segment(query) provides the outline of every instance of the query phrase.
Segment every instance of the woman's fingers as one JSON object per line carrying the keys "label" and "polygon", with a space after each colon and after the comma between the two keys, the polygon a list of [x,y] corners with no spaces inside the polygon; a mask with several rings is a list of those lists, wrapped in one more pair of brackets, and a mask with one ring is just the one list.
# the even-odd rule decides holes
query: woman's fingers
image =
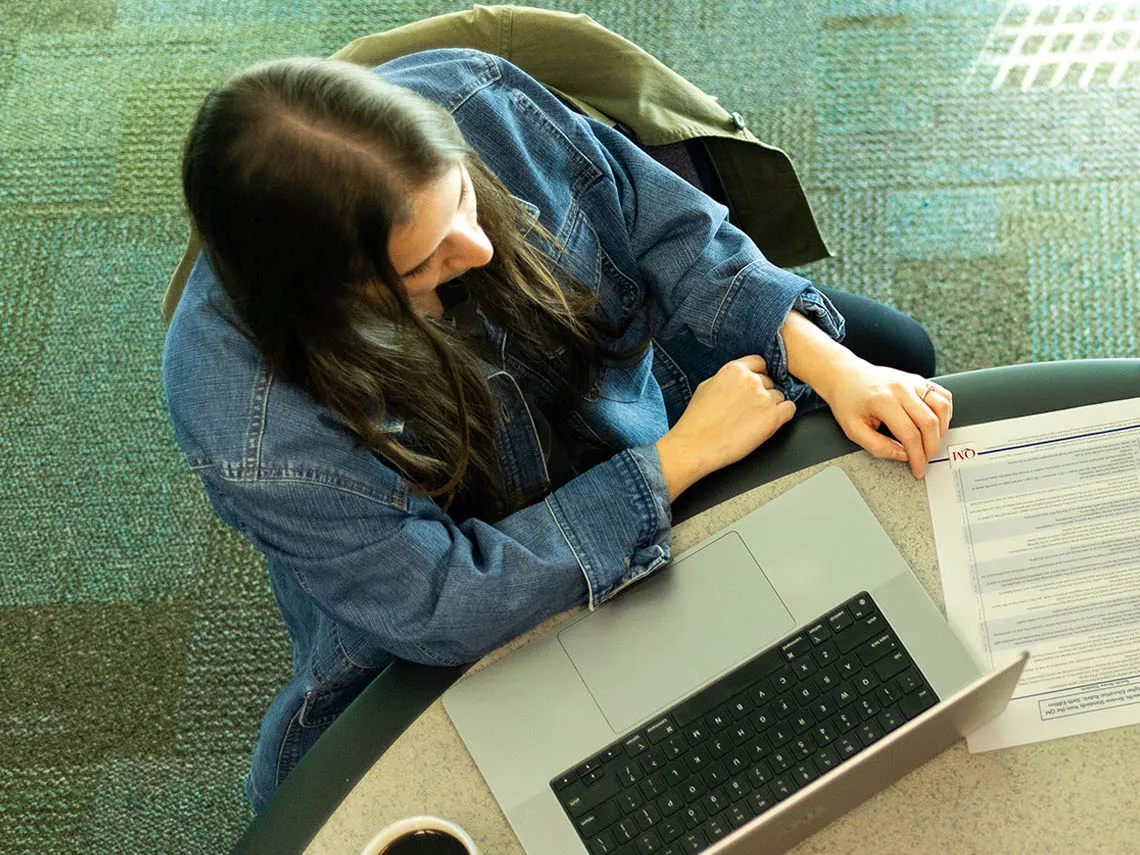
{"label": "woman's fingers", "polygon": [[[917,440],[924,452],[924,462],[936,455],[942,435],[940,418],[933,408],[939,405],[934,402],[935,394],[932,388],[923,396],[919,394],[903,396],[900,403],[903,416],[917,432]],[[894,425],[888,425],[895,432]],[[905,423],[902,429],[906,430]]]}
{"label": "woman's fingers", "polygon": [[863,424],[849,434],[849,438],[877,458],[884,459],[907,460],[906,452],[902,445],[893,439],[880,433],[868,426]]}
{"label": "woman's fingers", "polygon": [[953,412],[952,392],[935,383],[931,383],[929,392],[925,394],[923,401],[939,419],[939,437],[944,436],[949,427]]}
{"label": "woman's fingers", "polygon": [[759,373],[766,372],[766,362],[759,354],[751,354],[739,358],[736,361],[742,364],[754,372]]}

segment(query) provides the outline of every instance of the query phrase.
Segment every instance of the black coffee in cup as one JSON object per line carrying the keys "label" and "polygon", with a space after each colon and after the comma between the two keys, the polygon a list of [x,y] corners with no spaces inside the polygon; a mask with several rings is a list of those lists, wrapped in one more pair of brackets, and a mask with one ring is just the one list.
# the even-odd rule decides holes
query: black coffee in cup
{"label": "black coffee in cup", "polygon": [[381,851],[381,855],[467,855],[468,851],[464,843],[445,831],[426,829],[422,829],[407,833],[392,841]]}

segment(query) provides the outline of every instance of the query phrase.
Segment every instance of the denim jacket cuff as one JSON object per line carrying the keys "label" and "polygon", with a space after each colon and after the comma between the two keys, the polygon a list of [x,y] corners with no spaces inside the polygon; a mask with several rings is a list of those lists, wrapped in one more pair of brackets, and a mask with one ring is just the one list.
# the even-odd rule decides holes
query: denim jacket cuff
{"label": "denim jacket cuff", "polygon": [[[781,335],[777,333],[774,359],[766,360],[768,373],[787,399],[797,404],[797,412],[802,413],[819,408],[824,403],[810,386],[789,374],[786,346]],[[791,308],[798,311],[811,320],[833,339],[841,342],[845,335],[845,321],[827,297],[810,284],[796,298]]]}
{"label": "denim jacket cuff", "polygon": [[563,535],[574,554],[585,577],[589,593],[588,606],[593,610],[628,585],[669,561],[671,542],[671,508],[658,454],[654,444],[625,450],[573,480],[549,495],[546,501]]}

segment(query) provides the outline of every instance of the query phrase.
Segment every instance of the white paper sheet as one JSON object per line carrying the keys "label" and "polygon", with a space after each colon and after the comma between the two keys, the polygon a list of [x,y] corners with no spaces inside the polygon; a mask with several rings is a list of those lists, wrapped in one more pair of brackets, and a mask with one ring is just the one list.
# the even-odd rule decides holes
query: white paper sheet
{"label": "white paper sheet", "polygon": [[1140,402],[1140,398],[949,430],[927,473],[927,488],[948,619],[985,671],[997,668],[1029,649],[1030,659],[1006,712],[968,737],[969,751],[983,751],[1140,722]]}

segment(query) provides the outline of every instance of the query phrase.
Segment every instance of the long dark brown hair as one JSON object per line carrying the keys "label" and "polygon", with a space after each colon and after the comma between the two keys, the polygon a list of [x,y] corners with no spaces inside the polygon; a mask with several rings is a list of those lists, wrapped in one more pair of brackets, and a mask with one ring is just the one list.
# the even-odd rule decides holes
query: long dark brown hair
{"label": "long dark brown hair", "polygon": [[[573,368],[568,401],[588,388],[592,366],[633,355],[610,352],[604,343],[618,333],[594,320],[595,297],[585,288],[558,275],[550,258],[523,239],[517,202],[468,145],[451,115],[433,103],[354,64],[312,58],[293,58],[263,63],[238,73],[208,94],[187,137],[181,166],[187,206],[221,285],[238,318],[272,369],[338,414],[366,446],[386,460],[418,490],[447,504],[458,494],[485,496],[500,513],[508,512],[496,473],[493,434],[498,412],[488,386],[482,344],[415,310],[388,256],[389,234],[411,216],[409,196],[463,163],[471,175],[481,225],[495,250],[491,264],[465,273],[463,281],[481,309],[534,357],[565,348]],[[390,417],[405,421],[400,434],[382,429]],[[536,222],[537,233],[552,248],[554,239]]]}

